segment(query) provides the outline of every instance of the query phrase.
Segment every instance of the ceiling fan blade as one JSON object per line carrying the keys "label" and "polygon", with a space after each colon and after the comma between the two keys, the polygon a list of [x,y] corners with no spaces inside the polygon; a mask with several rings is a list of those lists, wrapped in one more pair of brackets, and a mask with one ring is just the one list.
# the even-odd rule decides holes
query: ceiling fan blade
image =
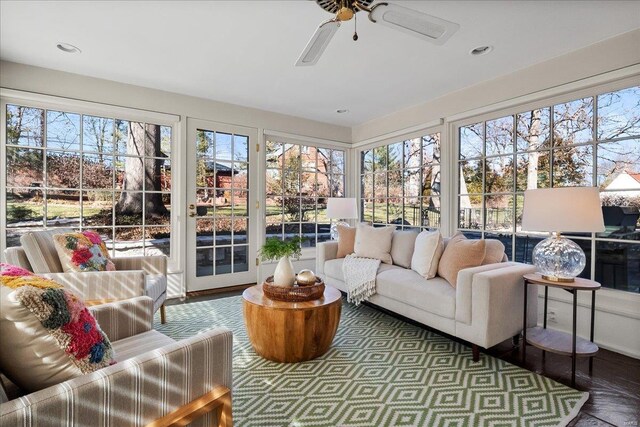
{"label": "ceiling fan blade", "polygon": [[379,3],[372,8],[368,18],[377,23],[397,29],[404,32],[418,37],[438,45],[444,44],[460,27],[458,24],[418,11],[394,4],[388,3]]}
{"label": "ceiling fan blade", "polygon": [[335,20],[331,20],[320,25],[306,46],[295,65],[298,66],[311,66],[317,63],[317,62],[340,25],[340,22]]}

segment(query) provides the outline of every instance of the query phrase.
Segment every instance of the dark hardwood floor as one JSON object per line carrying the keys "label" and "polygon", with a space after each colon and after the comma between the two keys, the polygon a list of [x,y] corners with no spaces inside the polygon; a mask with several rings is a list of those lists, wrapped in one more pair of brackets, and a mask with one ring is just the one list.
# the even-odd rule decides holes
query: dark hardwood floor
{"label": "dark hardwood floor", "polygon": [[[589,399],[582,408],[579,414],[568,426],[573,427],[583,427],[588,426],[597,427],[606,426],[635,427],[640,426],[640,360],[606,350],[600,349],[594,358],[592,377],[588,371],[588,359],[578,359],[576,370],[576,388],[590,393]],[[528,345],[526,369],[540,374],[566,385],[570,387],[571,361],[568,357],[547,353],[543,364],[542,351]],[[510,339],[487,350],[486,353],[522,367],[519,348],[514,346]],[[213,294],[189,297],[184,301],[177,299],[167,301],[168,305],[179,304],[241,295],[242,291],[235,290],[230,292],[221,292]],[[421,327],[425,327],[410,320],[381,309],[387,313]]]}

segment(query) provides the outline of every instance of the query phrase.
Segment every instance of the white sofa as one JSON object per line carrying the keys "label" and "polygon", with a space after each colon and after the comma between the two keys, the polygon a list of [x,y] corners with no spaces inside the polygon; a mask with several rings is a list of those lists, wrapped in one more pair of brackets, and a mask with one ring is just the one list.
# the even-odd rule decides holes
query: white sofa
{"label": "white sofa", "polygon": [[[369,298],[370,303],[471,343],[474,361],[479,361],[479,347],[488,348],[519,334],[523,327],[524,274],[535,272],[533,265],[505,261],[500,263],[485,265],[460,271],[455,288],[440,276],[427,280],[413,270],[394,265],[380,264],[376,280],[376,294]],[[317,244],[316,274],[323,278],[326,284],[335,287],[343,292],[347,291],[342,272],[343,258],[336,259],[338,245],[336,240]],[[530,327],[537,324],[537,289],[530,285],[528,297],[528,311],[527,322]]]}

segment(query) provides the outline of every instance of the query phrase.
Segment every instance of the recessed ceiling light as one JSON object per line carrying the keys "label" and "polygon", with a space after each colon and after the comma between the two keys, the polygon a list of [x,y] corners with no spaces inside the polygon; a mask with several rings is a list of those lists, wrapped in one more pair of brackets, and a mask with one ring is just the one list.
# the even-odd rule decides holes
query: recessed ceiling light
{"label": "recessed ceiling light", "polygon": [[57,46],[58,49],[66,53],[73,53],[71,54],[77,53],[81,53],[81,50],[77,47],[73,45],[66,43],[58,43]]}
{"label": "recessed ceiling light", "polygon": [[493,46],[480,46],[475,48],[470,51],[470,54],[476,56],[487,54],[493,50]]}
{"label": "recessed ceiling light", "polygon": [[337,112],[335,113],[341,114],[346,113],[350,110],[346,109],[339,109],[335,111]]}

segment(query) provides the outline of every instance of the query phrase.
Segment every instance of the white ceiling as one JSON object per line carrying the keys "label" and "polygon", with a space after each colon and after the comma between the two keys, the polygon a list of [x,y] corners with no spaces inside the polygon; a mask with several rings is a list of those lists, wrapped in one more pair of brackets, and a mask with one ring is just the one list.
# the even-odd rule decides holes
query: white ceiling
{"label": "white ceiling", "polygon": [[[332,16],[310,1],[263,1],[218,1],[202,2],[168,1],[115,2],[105,1],[1,1],[0,6],[0,55],[2,59],[217,100],[341,125],[352,126],[437,97],[456,90],[515,71],[640,27],[640,2],[588,1],[580,2],[558,1],[393,1],[460,24],[461,28],[444,46],[437,46],[395,30],[369,22],[363,12],[358,14],[359,41],[352,42],[353,21],[342,26],[316,66],[299,68],[292,66],[317,26]],[[472,48],[486,44],[495,46],[494,51],[487,56],[473,57],[467,54]],[[58,42],[70,43],[83,49],[80,55],[68,55],[55,48]],[[337,108],[348,108],[350,113],[336,114]]]}

